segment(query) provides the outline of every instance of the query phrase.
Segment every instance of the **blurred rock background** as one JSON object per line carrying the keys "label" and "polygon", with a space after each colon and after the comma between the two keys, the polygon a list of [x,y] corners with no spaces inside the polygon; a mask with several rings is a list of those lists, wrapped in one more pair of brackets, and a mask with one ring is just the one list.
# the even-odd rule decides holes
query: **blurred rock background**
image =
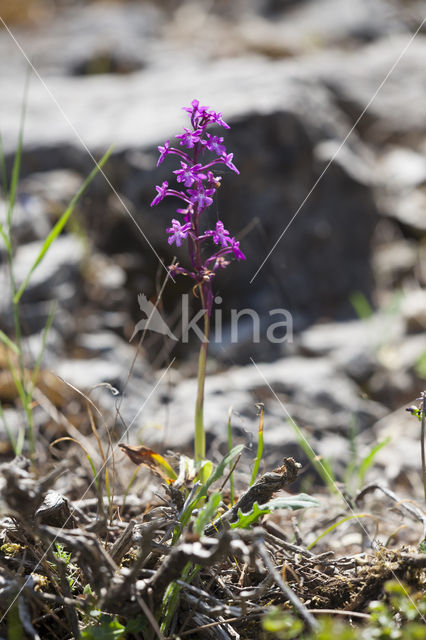
{"label": "blurred rock background", "polygon": [[[29,87],[19,199],[14,218],[17,276],[23,278],[47,233],[102,153],[113,143],[116,148],[106,170],[108,181],[99,175],[68,226],[34,276],[21,306],[30,361],[36,350],[53,299],[59,300],[43,366],[83,390],[107,381],[123,392],[118,420],[115,398],[104,389],[97,398],[120,433],[131,423],[130,440],[159,441],[165,446],[183,450],[191,445],[196,345],[179,345],[148,333],[129,382],[126,382],[137,344],[128,342],[140,315],[137,293],[155,297],[165,274],[155,254],[169,264],[174,255],[164,231],[176,209],[171,201],[152,211],[149,205],[156,187],[175,168],[166,163],[156,169],[157,147],[187,124],[181,108],[195,97],[221,112],[232,127],[225,140],[242,175],[225,175],[211,218],[219,216],[240,239],[248,261],[233,265],[216,282],[225,324],[231,309],[252,308],[260,314],[263,337],[271,309],[284,307],[293,314],[294,342],[281,345],[254,344],[249,333],[237,343],[212,344],[206,410],[211,445],[222,446],[229,405],[234,406],[236,435],[248,440],[257,427],[255,401],[266,402],[266,445],[271,464],[290,452],[302,458],[286,410],[298,421],[316,451],[333,460],[341,476],[352,454],[348,442],[357,436],[361,452],[389,432],[393,439],[382,455],[383,473],[412,484],[418,464],[418,423],[402,410],[418,396],[426,380],[426,25],[426,2],[411,0],[221,0],[110,2],[1,0],[0,61],[0,130],[9,170],[16,146],[28,58],[34,66]],[[87,420],[73,394],[58,381],[56,394],[48,383],[44,391],[72,424],[82,429]],[[166,288],[161,308],[174,330],[179,328],[180,294],[189,290],[187,281]],[[0,398],[12,425],[20,420],[5,361],[1,357]],[[11,335],[12,325],[6,268],[1,269],[0,329]],[[38,427],[48,440],[55,431],[55,418],[40,404]],[[178,360],[146,404],[154,383],[175,354]],[[263,364],[264,378],[249,361]],[[5,202],[0,200],[0,220],[6,215]]]}

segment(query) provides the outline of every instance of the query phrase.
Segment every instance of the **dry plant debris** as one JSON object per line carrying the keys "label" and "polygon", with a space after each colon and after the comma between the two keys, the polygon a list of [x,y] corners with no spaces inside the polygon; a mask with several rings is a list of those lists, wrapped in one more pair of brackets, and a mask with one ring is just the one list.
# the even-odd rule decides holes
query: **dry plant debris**
{"label": "dry plant debris", "polygon": [[[408,548],[404,550],[380,549],[374,552],[336,558],[332,551],[317,554],[289,541],[286,533],[269,519],[248,530],[228,528],[239,508],[248,509],[256,501],[265,501],[275,492],[296,478],[298,465],[288,458],[282,468],[263,475],[222,518],[221,526],[209,526],[201,537],[188,528],[176,544],[170,545],[182,505],[174,502],[171,487],[165,486],[164,499],[145,514],[146,504],[135,495],[115,498],[108,516],[106,499],[71,502],[51,489],[56,478],[68,468],[66,463],[42,478],[36,478],[22,458],[0,466],[1,501],[0,544],[0,568],[1,636],[14,616],[19,618],[21,627],[29,637],[46,639],[80,637],[90,625],[94,612],[134,623],[134,630],[124,636],[131,638],[164,638],[159,623],[165,595],[171,583],[178,585],[178,603],[167,637],[262,638],[261,620],[272,604],[297,612],[307,629],[316,629],[315,611],[345,612],[355,620],[364,616],[369,601],[380,598],[385,581],[395,578],[420,591],[426,587],[426,555]],[[199,569],[189,579],[188,566]],[[369,487],[357,498],[362,499]]]}

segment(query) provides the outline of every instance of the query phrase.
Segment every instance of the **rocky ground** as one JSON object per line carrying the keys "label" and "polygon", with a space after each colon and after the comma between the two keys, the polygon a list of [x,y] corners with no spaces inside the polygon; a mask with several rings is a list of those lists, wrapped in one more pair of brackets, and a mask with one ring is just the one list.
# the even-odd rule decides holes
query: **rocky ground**
{"label": "rocky ground", "polygon": [[[0,618],[0,635],[14,627],[31,638],[162,637],[263,638],[262,619],[275,625],[271,604],[296,607],[298,629],[314,630],[319,608],[370,625],[370,601],[390,602],[383,585],[395,577],[412,587],[412,619],[422,623],[425,577],[423,492],[420,457],[420,423],[407,409],[426,387],[426,2],[422,0],[172,0],[150,1],[3,0],[0,6],[0,134],[9,176],[17,143],[28,61],[32,64],[27,98],[21,172],[13,221],[15,275],[19,287],[38,254],[47,235],[101,155],[114,144],[104,175],[98,175],[33,275],[21,301],[25,368],[32,371],[44,342],[43,329],[54,312],[33,397],[36,462],[14,457],[5,426],[16,439],[26,421],[9,363],[15,357],[2,336],[15,336],[6,253],[0,245],[0,546],[0,599],[9,612]],[[235,471],[237,504],[232,504],[228,477],[222,488],[220,510],[200,524],[202,502],[193,502],[197,519],[182,522],[186,507],[198,490],[189,469],[167,485],[146,469],[136,475],[121,443],[149,445],[166,455],[173,468],[186,469],[183,454],[192,455],[198,341],[177,340],[149,331],[132,336],[142,315],[137,294],[155,301],[174,253],[164,232],[174,214],[174,203],[150,209],[155,187],[170,176],[171,165],[157,166],[157,146],[180,131],[185,122],[181,108],[195,98],[220,111],[231,126],[226,141],[241,175],[226,174],[215,201],[215,211],[238,238],[247,257],[216,278],[216,332],[222,317],[222,337],[210,344],[205,402],[208,456],[217,463],[228,450],[227,422],[230,414],[233,444],[245,445]],[[242,506],[251,510],[261,494],[268,499],[283,487],[290,501],[299,490],[317,496],[322,507],[269,514],[257,528],[224,530]],[[185,281],[165,286],[158,309],[177,338],[181,338],[181,295],[188,292],[194,314],[198,305]],[[267,335],[273,309],[285,309],[291,316],[286,340],[273,345]],[[260,479],[247,490],[257,446],[261,406],[264,410],[264,452]],[[249,317],[240,323],[237,342],[232,337],[231,312],[250,308],[259,317],[259,339],[254,339]],[[398,633],[406,628],[407,594],[388,618]],[[0,223],[8,219],[4,190],[0,192]],[[174,610],[165,594],[176,589],[180,605]],[[345,638],[368,637],[346,626]],[[95,482],[86,457],[100,470],[109,456]],[[323,637],[340,637],[336,626]],[[200,573],[189,577],[188,562]]]}
{"label": "rocky ground", "polygon": [[[265,464],[274,465],[286,454],[305,461],[291,419],[296,420],[316,454],[329,459],[340,480],[354,458],[353,441],[360,457],[389,435],[390,441],[377,457],[375,474],[416,494],[419,490],[419,424],[404,408],[418,398],[426,377],[426,191],[426,38],[424,26],[411,41],[426,12],[425,2],[318,0],[314,2],[253,2],[63,3],[62,7],[6,3],[5,19],[11,30],[0,31],[1,131],[8,167],[15,147],[25,77],[26,55],[34,65],[27,101],[22,174],[14,220],[17,279],[21,281],[52,224],[100,155],[113,143],[116,147],[106,170],[108,181],[98,176],[70,224],[38,268],[23,299],[22,309],[29,364],[37,350],[52,299],[58,302],[44,360],[36,416],[41,442],[50,442],[60,421],[62,434],[88,430],[88,420],[75,393],[62,379],[84,391],[104,381],[120,391],[119,397],[102,387],[93,394],[117,437],[126,432],[130,442],[150,442],[167,449],[191,450],[196,345],[180,345],[148,333],[133,365],[137,339],[128,344],[139,316],[137,293],[154,297],[164,274],[155,253],[168,263],[174,258],[163,231],[174,211],[167,203],[154,212],[149,207],[155,184],[160,184],[171,167],[156,169],[156,146],[179,131],[184,123],[181,108],[195,97],[221,111],[233,127],[226,138],[242,175],[225,177],[218,201],[221,218],[237,233],[248,259],[217,280],[224,315],[249,306],[259,314],[263,331],[271,308],[284,307],[292,313],[295,340],[271,346],[262,332],[259,344],[253,344],[249,328],[237,345],[226,338],[212,346],[205,415],[212,451],[223,448],[228,411],[232,405],[235,440],[253,444],[258,424],[256,402],[265,403]],[[5,355],[1,355],[0,398],[11,430],[19,428],[21,418]],[[179,295],[186,284],[165,289],[163,312],[173,327],[179,329]],[[12,326],[6,269],[1,270],[1,329],[10,335]],[[259,272],[262,262],[289,223],[289,228]],[[7,206],[0,201],[0,217],[4,219]]]}

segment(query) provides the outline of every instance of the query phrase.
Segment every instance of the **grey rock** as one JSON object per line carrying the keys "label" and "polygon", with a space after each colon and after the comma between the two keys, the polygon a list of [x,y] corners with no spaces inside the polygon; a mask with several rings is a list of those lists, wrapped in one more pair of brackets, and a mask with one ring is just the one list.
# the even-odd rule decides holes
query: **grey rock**
{"label": "grey rock", "polygon": [[419,284],[424,288],[426,287],[426,242],[423,242],[419,247],[418,267],[416,271],[417,272],[418,280]]}
{"label": "grey rock", "polygon": [[131,359],[134,355],[134,348],[124,342],[120,337],[113,333],[108,331],[102,332],[79,334],[76,343],[85,350],[92,356],[104,354],[108,355],[112,358],[114,353],[118,359],[125,358]]}
{"label": "grey rock", "polygon": [[113,264],[107,264],[102,266],[102,269],[98,273],[98,283],[100,287],[107,291],[110,290],[114,290],[118,289],[124,285],[126,280],[126,276],[125,272],[119,265]]}
{"label": "grey rock", "polygon": [[119,363],[115,363],[98,358],[94,359],[74,359],[70,360],[62,359],[56,366],[57,375],[84,392],[90,390],[97,385],[104,383],[111,385],[115,388],[119,386],[123,371]]}
{"label": "grey rock", "polygon": [[373,257],[373,265],[377,282],[377,287],[383,290],[387,290],[394,289],[403,285],[404,281],[412,279],[414,273],[419,259],[419,253],[417,244],[413,241],[402,239],[386,243],[376,247]]}
{"label": "grey rock", "polygon": [[392,342],[400,339],[404,332],[404,323],[400,316],[383,313],[377,313],[368,319],[346,322],[317,324],[302,332],[298,340],[299,347],[306,353],[316,356],[340,353],[353,353],[355,349],[361,354],[377,351],[384,342]]}
{"label": "grey rock", "polygon": [[423,153],[404,147],[394,147],[378,161],[376,171],[378,185],[377,198],[380,207],[385,213],[404,225],[420,234],[425,233],[426,227],[424,216],[425,195],[424,188],[426,181],[426,162]]}
{"label": "grey rock", "polygon": [[400,198],[394,200],[392,205],[388,207],[387,211],[389,215],[393,217],[405,226],[413,230],[422,235],[426,234],[426,222],[424,214],[426,203],[426,194],[423,188],[414,190],[404,195],[402,193]]}
{"label": "grey rock", "polygon": [[[398,372],[402,372],[407,371],[412,372],[416,370],[420,359],[426,352],[426,337],[423,326],[423,330],[415,335],[407,335],[397,346],[393,355],[393,366],[395,371],[395,375],[398,375]],[[413,380],[413,390],[416,384]]]}
{"label": "grey rock", "polygon": [[[71,284],[78,279],[78,272],[81,260],[84,254],[84,249],[79,239],[71,235],[64,235],[56,238],[40,263],[34,270],[23,298],[27,300],[31,298],[39,300],[56,298],[61,300],[61,305],[70,308],[73,304],[73,298],[76,289]],[[34,242],[19,247],[14,258],[15,274],[18,287],[23,283],[39,254],[42,246],[41,242]]]}
{"label": "grey rock", "polygon": [[[52,221],[57,219],[65,210],[69,203],[80,187],[82,182],[81,176],[74,172],[65,169],[34,173],[21,180],[18,185],[17,199],[13,210],[12,221],[12,237],[14,246],[46,239],[52,227]],[[6,228],[8,203],[0,199],[0,223]]]}
{"label": "grey rock", "polygon": [[[25,336],[42,331],[52,310],[52,303],[58,302],[60,307],[54,318],[54,325],[62,334],[64,338],[70,335],[75,329],[75,322],[73,316],[79,303],[80,296],[79,285],[81,281],[80,266],[84,251],[82,244],[74,235],[64,235],[57,238],[52,244],[42,260],[32,273],[29,283],[22,296],[20,306],[21,323]],[[42,247],[43,242],[37,241],[21,245],[16,251],[14,257],[14,270],[17,289],[23,283],[39,255]],[[0,300],[3,327],[8,331],[13,331],[13,317],[11,305],[11,291],[9,278],[6,268],[0,271],[0,286],[2,293]]]}
{"label": "grey rock", "polygon": [[[49,220],[44,207],[44,203],[38,198],[32,195],[25,196],[20,194],[13,210],[12,221],[12,240],[15,246],[25,243],[43,239],[47,236],[50,230]],[[8,203],[0,199],[0,223],[6,230],[7,226]],[[3,245],[0,250],[3,252]]]}
{"label": "grey rock", "polygon": [[356,52],[337,58],[330,53],[326,63],[318,61],[317,71],[329,88],[333,90],[340,105],[354,122],[368,105],[368,110],[357,126],[357,132],[371,143],[397,142],[410,146],[418,135],[424,132],[426,124],[425,108],[426,94],[424,90],[426,73],[423,62],[426,46],[426,38],[420,33],[411,43],[411,34],[404,34],[382,39],[362,49],[362,52]]}
{"label": "grey rock", "polygon": [[[277,456],[298,442],[292,418],[315,439],[322,433],[349,433],[354,420],[358,420],[358,430],[363,430],[385,414],[384,407],[360,397],[356,385],[337,372],[333,362],[325,358],[310,359],[297,357],[279,360],[274,363],[262,363],[257,366],[236,367],[225,372],[208,377],[206,382],[205,403],[205,427],[210,434],[225,440],[228,411],[231,405],[234,411],[233,426],[237,433],[249,442],[258,430],[256,403],[262,400],[265,404],[265,444],[277,447]],[[143,437],[157,442],[164,440],[172,448],[189,448],[193,435],[193,417],[196,379],[188,379],[169,389],[167,404],[161,409],[156,394],[144,410]],[[163,423],[164,431],[152,430],[152,424]]]}
{"label": "grey rock", "polygon": [[347,437],[336,434],[329,435],[325,434],[324,436],[314,443],[314,451],[320,458],[330,465],[333,475],[334,476],[339,479],[343,479],[351,458],[350,443]]}
{"label": "grey rock", "polygon": [[344,323],[333,323],[314,326],[303,332],[298,340],[299,347],[303,353],[313,356],[328,356],[336,368],[358,384],[368,393],[369,397],[389,407],[395,408],[401,404],[408,401],[418,383],[416,377],[416,363],[426,348],[424,333],[411,336],[406,335],[407,329],[421,331],[419,323],[422,317],[423,291],[406,295],[400,303],[400,309],[376,314],[369,319]]}
{"label": "grey rock", "polygon": [[[59,319],[56,317],[46,336],[43,330],[31,334],[25,337],[25,351],[30,362],[35,362],[41,353],[43,354],[42,361],[42,368],[55,371],[58,359],[64,356],[66,350],[65,339],[70,332],[64,324],[69,323],[69,316],[66,316],[64,312],[59,310]],[[46,307],[40,313],[40,323],[41,325],[46,314]],[[34,306],[37,311],[37,305],[31,305],[34,314]]]}
{"label": "grey rock", "polygon": [[[91,4],[63,9],[55,16],[43,20],[34,29],[13,28],[13,34],[37,69],[43,75],[82,75],[102,73],[113,73],[122,74],[129,73],[144,66],[146,57],[149,53],[149,45],[157,35],[163,21],[162,12],[150,3],[131,3],[133,4],[104,6]],[[0,51],[3,57],[9,54],[13,44],[8,34],[4,33],[0,39]],[[3,73],[12,75],[16,68],[11,59],[9,64],[2,69]]]}
{"label": "grey rock", "polygon": [[6,407],[2,409],[2,416],[0,424],[0,441],[5,441],[11,438],[13,442],[17,442],[19,439],[21,430],[25,429],[26,424],[24,414],[14,409]]}
{"label": "grey rock", "polygon": [[291,53],[298,54],[314,49],[337,46],[348,48],[357,44],[371,41],[390,33],[403,31],[407,29],[396,8],[381,0],[359,0],[355,3],[351,0],[314,0],[316,1],[287,3],[279,2],[267,2],[261,4],[266,5],[263,21],[259,16],[243,18],[239,30],[245,36],[247,44],[254,49],[274,57]]}
{"label": "grey rock", "polygon": [[367,390],[369,397],[373,398],[377,401],[394,410],[402,404],[408,402],[413,395],[413,378],[406,372],[394,372],[390,373],[388,369],[378,369],[371,377],[368,382]]}
{"label": "grey rock", "polygon": [[409,332],[424,332],[426,328],[426,291],[422,289],[418,289],[405,294],[401,304],[401,313],[407,324],[407,328]]}
{"label": "grey rock", "polygon": [[20,181],[19,186],[19,194],[21,198],[35,197],[42,201],[46,210],[51,214],[57,216],[64,211],[81,186],[83,181],[82,176],[73,171],[66,169],[58,169],[54,170],[32,173]]}
{"label": "grey rock", "polygon": [[426,181],[426,159],[424,155],[411,148],[395,146],[387,150],[382,157],[378,156],[375,169],[376,175],[376,182],[394,194],[399,193],[403,190],[409,190],[422,184]]}
{"label": "grey rock", "polygon": [[[20,247],[16,253],[17,280],[22,281],[52,220],[72,196],[93,166],[88,150],[97,157],[114,141],[117,148],[108,165],[108,178],[119,195],[119,200],[100,175],[81,204],[93,248],[83,282],[79,270],[83,250],[72,236],[60,237],[38,269],[23,300],[22,315],[30,327],[29,351],[36,354],[52,298],[62,301],[49,341],[46,364],[83,391],[106,381],[119,389],[119,397],[103,386],[94,393],[110,424],[116,424],[133,441],[160,443],[178,450],[191,451],[196,379],[151,373],[145,360],[139,357],[128,380],[134,350],[117,335],[132,335],[131,300],[140,290],[151,296],[158,268],[157,258],[144,237],[167,263],[173,255],[163,232],[175,210],[171,203],[153,211],[148,207],[156,184],[170,175],[173,165],[156,168],[157,145],[176,134],[185,121],[179,108],[195,97],[223,112],[233,129],[226,138],[242,176],[227,175],[217,197],[218,214],[240,239],[249,260],[234,267],[215,283],[224,300],[224,313],[247,306],[259,312],[263,329],[272,308],[290,308],[296,332],[314,321],[355,317],[349,298],[358,291],[371,301],[377,283],[381,300],[385,290],[426,283],[422,255],[412,238],[426,233],[424,218],[426,171],[423,149],[426,130],[426,36],[419,34],[394,67],[395,60],[409,42],[411,25],[406,9],[377,0],[318,0],[310,2],[214,2],[206,14],[206,2],[181,3],[167,18],[159,5],[85,6],[62,15],[36,32],[17,30],[18,40],[33,59],[47,86],[34,77],[30,89],[21,185],[13,229]],[[415,396],[419,383],[416,361],[426,350],[423,290],[406,297],[398,314],[351,322],[324,322],[303,332],[293,345],[254,344],[247,322],[238,344],[226,339],[210,354],[241,363],[253,356],[264,376],[252,364],[214,373],[207,381],[205,414],[208,439],[224,444],[229,406],[233,406],[233,434],[254,451],[258,426],[256,402],[265,402],[265,447],[268,464],[278,464],[284,454],[302,457],[293,419],[317,454],[331,459],[341,477],[349,455],[347,440],[355,424],[363,439],[375,422],[374,433],[381,437],[385,411]],[[8,168],[16,141],[24,75],[21,55],[4,30],[0,37],[0,77],[6,85],[0,111]],[[413,460],[417,423],[403,432],[393,449]],[[380,213],[394,233],[390,243],[372,241]],[[389,462],[382,454],[385,473],[395,479],[404,467],[404,459]],[[167,302],[178,301],[181,289],[167,287]],[[89,358],[63,359],[66,348]],[[6,283],[2,280],[2,310],[7,311]],[[251,280],[271,249],[272,253],[257,276]],[[135,228],[126,207],[143,230]],[[75,339],[76,325],[85,332]]]}
{"label": "grey rock", "polygon": [[405,476],[410,482],[420,474],[420,453],[419,440],[420,426],[418,420],[407,412],[402,407],[375,423],[373,430],[377,443],[389,437],[390,441],[375,457],[375,464],[382,469],[383,476],[388,480],[390,486],[394,486],[400,476]]}
{"label": "grey rock", "polygon": [[[167,263],[173,256],[163,231],[174,212],[173,204],[165,204],[154,213],[148,207],[155,186],[168,174],[170,167],[155,168],[157,144],[172,136],[181,128],[183,121],[180,109],[169,107],[187,104],[195,94],[221,109],[234,126],[229,141],[242,176],[227,176],[217,198],[222,217],[234,234],[249,229],[242,242],[249,260],[233,268],[235,281],[251,281],[250,287],[234,287],[227,274],[217,278],[217,288],[225,293],[226,304],[241,308],[249,306],[264,316],[270,308],[290,308],[299,327],[324,315],[345,318],[354,314],[348,298],[354,289],[371,296],[370,242],[377,218],[368,167],[369,154],[354,132],[343,150],[330,165],[351,126],[351,121],[335,103],[333,96],[315,77],[318,73],[316,57],[302,63],[290,61],[272,63],[259,56],[209,61],[206,75],[206,61],[181,48],[179,55],[170,57],[170,51],[157,51],[157,56],[143,71],[120,77],[111,75],[92,78],[48,77],[48,83],[59,104],[66,104],[67,122],[41,84],[33,85],[28,107],[26,143],[33,154],[36,149],[42,169],[50,168],[53,162],[65,162],[73,149],[72,166],[81,171],[89,169],[87,155],[80,142],[96,153],[115,141],[117,152],[110,164],[113,184],[123,194],[142,231],[136,230],[124,209],[114,221],[105,216],[106,202],[98,202],[87,217],[90,225],[101,215],[107,222],[95,240],[103,251],[110,250],[111,245],[137,243],[145,248],[143,270],[153,282],[159,259],[145,241],[147,235],[154,249]],[[5,123],[5,145],[8,150],[14,142],[11,133],[16,126],[16,114],[6,110],[0,114]],[[277,351],[264,342],[263,349],[266,357],[274,357]],[[337,62],[326,56],[323,61],[334,71]],[[334,267],[344,257],[347,268],[343,270]],[[102,103],[102,117],[92,119],[92,113],[98,113]],[[41,124],[41,115],[50,122],[48,129]],[[305,198],[320,177],[311,197]]]}

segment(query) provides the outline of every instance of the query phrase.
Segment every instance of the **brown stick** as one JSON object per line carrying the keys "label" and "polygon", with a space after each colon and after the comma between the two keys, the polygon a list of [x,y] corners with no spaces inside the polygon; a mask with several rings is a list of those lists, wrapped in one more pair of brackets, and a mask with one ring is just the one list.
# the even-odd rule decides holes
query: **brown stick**
{"label": "brown stick", "polygon": [[204,534],[210,536],[219,530],[223,529],[227,523],[231,523],[237,520],[239,509],[244,513],[250,512],[255,502],[260,505],[266,503],[272,498],[273,494],[295,481],[301,465],[292,458],[285,458],[281,467],[271,472],[265,474],[260,478],[246,491],[241,496],[234,506],[228,511],[205,529]]}

